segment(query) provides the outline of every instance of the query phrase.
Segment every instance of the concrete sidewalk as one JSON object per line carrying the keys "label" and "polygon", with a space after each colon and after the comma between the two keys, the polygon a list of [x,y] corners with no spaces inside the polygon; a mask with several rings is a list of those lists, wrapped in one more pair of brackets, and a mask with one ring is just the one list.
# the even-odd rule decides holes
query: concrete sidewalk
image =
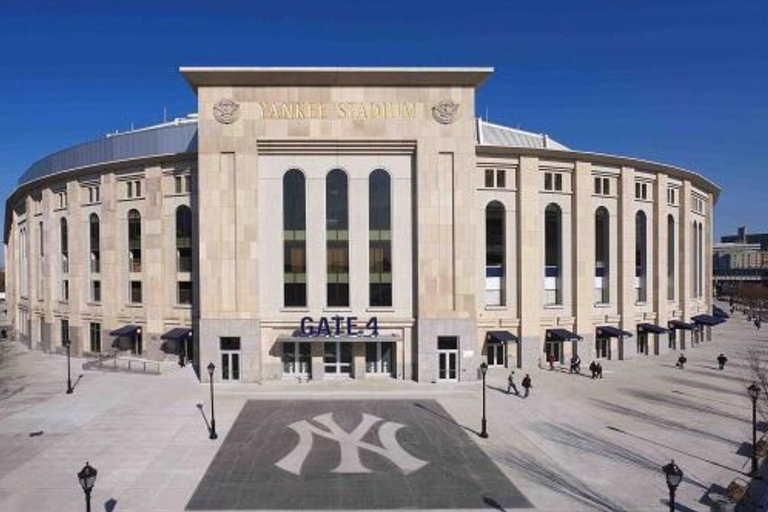
{"label": "concrete sidewalk", "polygon": [[[661,467],[673,458],[686,474],[678,493],[679,510],[708,510],[706,492],[726,487],[735,478],[748,480],[752,409],[744,391],[750,380],[746,358],[749,345],[768,345],[768,332],[758,331],[741,316],[713,329],[714,340],[685,351],[689,361],[685,371],[673,367],[677,354],[604,362],[604,380],[538,369],[531,372],[534,387],[528,400],[506,394],[506,370],[490,370],[487,391],[489,439],[470,436],[536,508],[546,510],[666,510],[667,489]],[[481,387],[478,383],[444,385],[380,380],[304,383],[290,382],[216,386],[216,417],[219,440],[209,441],[205,421],[195,404],[204,403],[204,414],[209,416],[208,385],[199,383],[192,369],[166,365],[160,376],[73,370],[74,376],[84,374],[72,395],[66,395],[66,357],[30,352],[16,343],[3,346],[7,358],[0,368],[0,511],[83,511],[83,494],[75,476],[87,460],[99,470],[93,498],[94,510],[139,511],[183,511],[247,400],[367,398],[371,400],[433,398],[452,416],[455,428],[480,429]],[[723,351],[730,360],[724,372],[717,371],[715,357]],[[80,368],[84,361],[73,359],[73,368]]]}

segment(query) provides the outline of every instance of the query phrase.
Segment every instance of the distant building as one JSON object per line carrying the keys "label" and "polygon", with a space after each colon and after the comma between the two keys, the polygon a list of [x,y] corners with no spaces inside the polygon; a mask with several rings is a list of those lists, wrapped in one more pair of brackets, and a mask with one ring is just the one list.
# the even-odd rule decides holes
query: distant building
{"label": "distant building", "polygon": [[729,293],[731,288],[737,287],[739,283],[748,282],[759,282],[768,283],[768,233],[754,234],[747,234],[746,227],[740,227],[735,235],[722,236],[721,243],[713,245],[713,277],[716,289],[720,292]]}

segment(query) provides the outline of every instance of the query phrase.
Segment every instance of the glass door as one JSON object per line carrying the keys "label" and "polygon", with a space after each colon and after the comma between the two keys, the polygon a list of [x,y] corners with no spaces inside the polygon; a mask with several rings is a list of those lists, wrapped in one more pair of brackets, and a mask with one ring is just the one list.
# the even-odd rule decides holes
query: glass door
{"label": "glass door", "polygon": [[290,376],[306,376],[310,374],[311,360],[311,347],[310,343],[295,342],[291,341],[282,343],[282,353],[283,375]]}
{"label": "glass door", "polygon": [[394,343],[390,342],[368,342],[366,345],[366,373],[373,374],[386,374],[391,375],[394,368],[393,360],[394,350]]}
{"label": "glass door", "polygon": [[324,345],[324,368],[325,374],[332,375],[350,375],[352,355],[352,346],[350,342],[326,342]]}
{"label": "glass door", "polygon": [[487,362],[489,366],[504,366],[505,362],[505,345],[502,343],[489,343],[487,346]]}
{"label": "glass door", "polygon": [[220,341],[222,381],[238,381],[240,378],[240,337],[221,337]]}
{"label": "glass door", "polygon": [[610,360],[611,358],[611,344],[609,338],[596,338],[596,350],[597,358],[604,358]]}
{"label": "glass door", "polygon": [[443,381],[457,381],[458,373],[458,337],[438,337],[438,380]]}

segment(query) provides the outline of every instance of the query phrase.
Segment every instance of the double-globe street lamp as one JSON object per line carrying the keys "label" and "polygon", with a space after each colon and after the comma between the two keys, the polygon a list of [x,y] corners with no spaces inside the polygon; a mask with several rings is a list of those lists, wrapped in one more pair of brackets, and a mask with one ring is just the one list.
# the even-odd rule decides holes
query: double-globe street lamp
{"label": "double-globe street lamp", "polygon": [[66,394],[73,394],[73,389],[71,379],[71,371],[70,352],[71,342],[68,336],[63,342],[66,349],[67,359],[67,387]]}
{"label": "double-globe street lamp", "polygon": [[98,471],[87,462],[86,464],[77,475],[80,484],[85,494],[86,508],[86,512],[91,512],[91,492],[95,483]]}
{"label": "double-globe street lamp", "polygon": [[479,434],[481,438],[488,438],[487,426],[486,417],[486,375],[488,368],[487,362],[483,362],[480,366],[480,370],[482,375],[483,386],[482,391],[482,411],[481,430],[480,434]]}
{"label": "double-globe street lamp", "polygon": [[211,396],[211,425],[209,439],[214,440],[218,438],[216,431],[215,423],[214,408],[214,388],[213,377],[215,369],[215,366],[211,361],[207,367],[209,375],[210,388]]}
{"label": "double-globe street lamp", "polygon": [[760,388],[755,382],[748,387],[748,393],[752,403],[752,439],[751,476],[754,478],[759,478],[757,455],[757,427],[756,422],[757,402],[760,392]]}
{"label": "double-globe street lamp", "polygon": [[676,490],[683,478],[683,472],[675,463],[673,459],[670,463],[662,467],[662,469],[665,475],[667,484],[669,491],[669,508],[670,512],[675,512],[675,496]]}

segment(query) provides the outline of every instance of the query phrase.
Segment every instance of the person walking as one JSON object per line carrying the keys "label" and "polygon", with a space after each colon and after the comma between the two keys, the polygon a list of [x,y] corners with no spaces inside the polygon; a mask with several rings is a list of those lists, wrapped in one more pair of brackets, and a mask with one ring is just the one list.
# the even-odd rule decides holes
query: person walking
{"label": "person walking", "polygon": [[576,354],[574,354],[571,359],[569,373],[580,373],[580,366],[581,362],[579,356]]}
{"label": "person walking", "polygon": [[598,362],[596,366],[597,366],[596,370],[596,374],[599,379],[603,379],[603,371],[602,364]]}
{"label": "person walking", "polygon": [[508,377],[507,382],[508,380],[507,394],[510,394],[510,389],[514,390],[515,394],[519,397],[519,392],[514,382],[514,371],[511,371]]}
{"label": "person walking", "polygon": [[727,357],[722,353],[721,352],[717,358],[717,359],[719,367],[719,370],[724,370],[724,367],[727,361]]}
{"label": "person walking", "polygon": [[685,354],[681,353],[677,361],[676,365],[679,369],[684,370],[684,366],[687,361],[687,358],[683,355]]}
{"label": "person walking", "polygon": [[597,365],[595,361],[592,361],[589,367],[591,374],[591,378],[594,379],[596,378],[597,374]]}
{"label": "person walking", "polygon": [[550,367],[550,371],[554,370],[554,367],[555,357],[554,353],[550,353],[549,355],[548,353],[547,359]]}
{"label": "person walking", "polygon": [[522,381],[522,385],[525,391],[524,398],[526,398],[529,396],[530,390],[532,387],[531,379],[529,374],[526,374]]}

